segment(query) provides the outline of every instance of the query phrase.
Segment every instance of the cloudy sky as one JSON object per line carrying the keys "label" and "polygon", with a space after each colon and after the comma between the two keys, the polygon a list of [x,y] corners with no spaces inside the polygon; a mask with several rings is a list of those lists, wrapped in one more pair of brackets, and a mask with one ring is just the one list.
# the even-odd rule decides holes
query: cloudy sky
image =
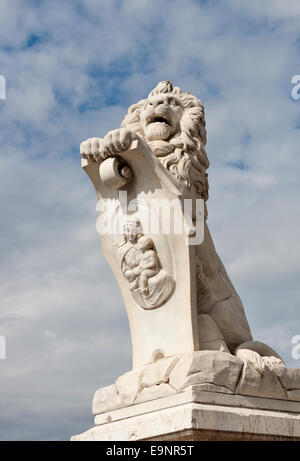
{"label": "cloudy sky", "polygon": [[102,255],[100,242],[95,227],[95,196],[91,183],[80,167],[79,143],[90,136],[103,136],[109,129],[118,128],[129,105],[144,97],[161,80],[169,79],[186,91],[194,92],[205,104],[207,121],[210,192],[208,222],[218,251],[243,301],[254,337],[274,347],[291,367],[300,367],[300,360],[292,359],[292,337],[300,334],[300,219],[299,212],[300,190],[300,101],[291,97],[291,78],[300,72],[300,4],[298,0],[201,0],[0,0],[0,72],[7,81],[7,100],[0,100],[0,199],[1,203],[0,332],[7,340],[7,359],[0,362],[0,440],[66,440],[92,426],[91,403],[94,391],[99,387],[111,384],[117,377],[131,368],[131,348],[128,324],[118,287]]}

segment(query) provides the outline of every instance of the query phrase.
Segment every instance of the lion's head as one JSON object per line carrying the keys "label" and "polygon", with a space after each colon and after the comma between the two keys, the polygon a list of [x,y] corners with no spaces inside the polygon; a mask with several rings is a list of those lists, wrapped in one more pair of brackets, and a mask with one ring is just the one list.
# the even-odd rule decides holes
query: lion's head
{"label": "lion's head", "polygon": [[204,200],[208,200],[208,184],[206,170],[210,165],[205,152],[206,136],[204,108],[200,100],[189,93],[183,93],[179,87],[174,87],[170,81],[162,81],[150,93],[147,99],[143,100],[129,107],[128,113],[120,126],[131,130],[143,137],[150,146],[155,155],[158,156],[163,166],[189,187],[195,187],[197,192]]}

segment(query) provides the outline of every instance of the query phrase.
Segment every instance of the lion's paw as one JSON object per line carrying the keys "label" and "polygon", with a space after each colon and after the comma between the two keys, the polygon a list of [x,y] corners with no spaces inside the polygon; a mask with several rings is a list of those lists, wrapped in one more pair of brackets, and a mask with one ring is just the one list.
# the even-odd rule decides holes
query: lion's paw
{"label": "lion's paw", "polygon": [[283,361],[279,358],[272,356],[266,356],[262,357],[264,365],[265,368],[266,366],[271,370],[276,370],[280,368],[285,368],[285,365]]}
{"label": "lion's paw", "polygon": [[265,366],[263,358],[257,352],[247,349],[238,349],[235,354],[236,356],[246,362],[250,362],[260,374],[264,374]]}
{"label": "lion's paw", "polygon": [[131,144],[134,139],[138,139],[138,135],[135,133],[125,128],[122,128],[110,131],[109,131],[103,139],[102,152],[106,157],[110,156],[114,156],[129,149]]}
{"label": "lion's paw", "polygon": [[262,356],[258,353],[252,350],[246,349],[238,349],[235,355],[241,359],[246,362],[250,362],[260,374],[263,374],[266,368],[272,371],[281,368],[285,368],[285,364],[280,358],[273,356]]}
{"label": "lion's paw", "polygon": [[91,138],[89,138],[81,143],[80,146],[80,153],[83,158],[96,161],[104,160],[104,159],[108,157],[103,155],[103,139],[95,137]]}

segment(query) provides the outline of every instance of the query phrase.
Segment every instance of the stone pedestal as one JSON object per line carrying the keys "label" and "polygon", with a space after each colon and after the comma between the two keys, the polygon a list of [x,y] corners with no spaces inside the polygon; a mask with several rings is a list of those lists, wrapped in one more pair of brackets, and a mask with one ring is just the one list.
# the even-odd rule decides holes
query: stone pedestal
{"label": "stone pedestal", "polygon": [[256,397],[251,397],[203,391],[197,386],[191,386],[181,393],[96,415],[95,420],[95,426],[82,434],[71,437],[73,441],[131,441],[138,440],[171,441],[231,440],[236,441],[243,440],[300,440],[300,402],[288,401]]}
{"label": "stone pedestal", "polygon": [[74,436],[72,440],[97,440],[114,441],[149,440],[300,440],[300,370],[281,367],[270,369],[266,363],[264,370],[258,371],[248,362],[225,352],[209,351],[198,351],[192,353],[161,359],[156,362],[131,371],[119,377],[114,384],[97,390],[93,400],[93,413],[95,417],[95,427],[80,435]]}

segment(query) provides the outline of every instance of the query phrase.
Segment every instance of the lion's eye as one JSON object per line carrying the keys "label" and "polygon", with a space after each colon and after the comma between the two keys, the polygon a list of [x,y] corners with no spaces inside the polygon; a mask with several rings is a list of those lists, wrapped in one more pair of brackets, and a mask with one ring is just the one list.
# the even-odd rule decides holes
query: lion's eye
{"label": "lion's eye", "polygon": [[169,102],[170,105],[178,105],[177,101],[174,99],[170,99]]}

